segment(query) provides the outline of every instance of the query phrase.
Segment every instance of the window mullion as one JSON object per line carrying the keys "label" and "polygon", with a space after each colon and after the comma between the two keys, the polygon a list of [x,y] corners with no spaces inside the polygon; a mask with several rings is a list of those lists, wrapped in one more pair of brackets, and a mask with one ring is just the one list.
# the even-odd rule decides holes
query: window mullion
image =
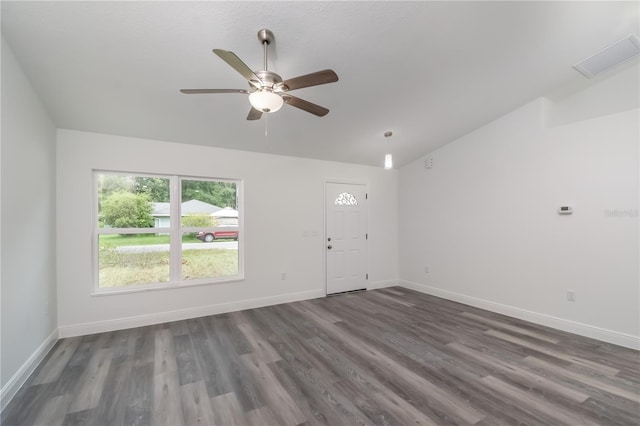
{"label": "window mullion", "polygon": [[181,261],[182,257],[182,238],[180,226],[181,226],[181,184],[179,176],[172,176],[170,182],[171,193],[170,196],[170,225],[171,229],[170,248],[170,281],[174,285],[181,281],[182,271],[181,272],[182,265]]}

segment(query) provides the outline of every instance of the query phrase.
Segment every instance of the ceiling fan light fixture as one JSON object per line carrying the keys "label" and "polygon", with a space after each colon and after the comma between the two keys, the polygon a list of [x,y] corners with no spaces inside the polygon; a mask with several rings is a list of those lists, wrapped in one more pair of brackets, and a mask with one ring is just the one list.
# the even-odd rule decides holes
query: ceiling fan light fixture
{"label": "ceiling fan light fixture", "polygon": [[283,106],[284,102],[282,97],[268,90],[261,90],[253,92],[249,96],[249,101],[253,108],[265,113],[272,113],[278,111]]}
{"label": "ceiling fan light fixture", "polygon": [[258,32],[258,38],[263,47],[264,57],[263,69],[255,71],[250,68],[233,52],[221,49],[213,49],[213,53],[229,65],[247,81],[249,85],[248,90],[244,89],[181,89],[180,92],[184,94],[227,93],[234,93],[249,94],[249,100],[252,107],[247,116],[247,120],[259,120],[264,113],[272,113],[280,110],[285,102],[291,106],[312,114],[319,117],[323,117],[329,113],[328,109],[310,102],[288,94],[289,91],[336,82],[340,79],[332,69],[327,69],[285,80],[275,72],[268,70],[268,47],[275,39],[273,33],[265,28]]}

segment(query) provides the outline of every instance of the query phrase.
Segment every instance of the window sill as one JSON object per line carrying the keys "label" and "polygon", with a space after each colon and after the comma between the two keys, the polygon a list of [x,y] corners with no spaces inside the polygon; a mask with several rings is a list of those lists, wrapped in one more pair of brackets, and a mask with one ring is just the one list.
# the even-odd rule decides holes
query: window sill
{"label": "window sill", "polygon": [[114,287],[102,289],[95,289],[91,292],[91,296],[101,297],[104,296],[119,295],[131,293],[136,293],[169,290],[174,290],[195,287],[207,286],[244,281],[244,275],[239,275],[225,279],[213,281],[207,279],[188,281],[190,282],[180,282],[176,284],[151,284],[142,286],[120,287]]}

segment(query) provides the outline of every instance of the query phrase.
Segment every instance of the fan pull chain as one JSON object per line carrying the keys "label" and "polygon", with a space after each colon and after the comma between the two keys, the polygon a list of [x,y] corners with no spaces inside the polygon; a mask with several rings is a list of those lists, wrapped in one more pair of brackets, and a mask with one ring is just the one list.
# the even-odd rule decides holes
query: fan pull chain
{"label": "fan pull chain", "polygon": [[264,114],[265,121],[264,119],[265,126],[265,130],[264,132],[265,138],[265,150],[268,151],[269,149],[268,130],[268,115],[270,114]]}

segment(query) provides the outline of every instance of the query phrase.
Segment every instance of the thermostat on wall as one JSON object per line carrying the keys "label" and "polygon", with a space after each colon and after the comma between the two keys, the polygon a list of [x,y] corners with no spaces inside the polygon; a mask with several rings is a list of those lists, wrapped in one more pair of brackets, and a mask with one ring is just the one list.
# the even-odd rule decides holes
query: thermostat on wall
{"label": "thermostat on wall", "polygon": [[573,212],[573,208],[570,206],[560,206],[558,210],[558,213],[561,214],[572,214]]}

